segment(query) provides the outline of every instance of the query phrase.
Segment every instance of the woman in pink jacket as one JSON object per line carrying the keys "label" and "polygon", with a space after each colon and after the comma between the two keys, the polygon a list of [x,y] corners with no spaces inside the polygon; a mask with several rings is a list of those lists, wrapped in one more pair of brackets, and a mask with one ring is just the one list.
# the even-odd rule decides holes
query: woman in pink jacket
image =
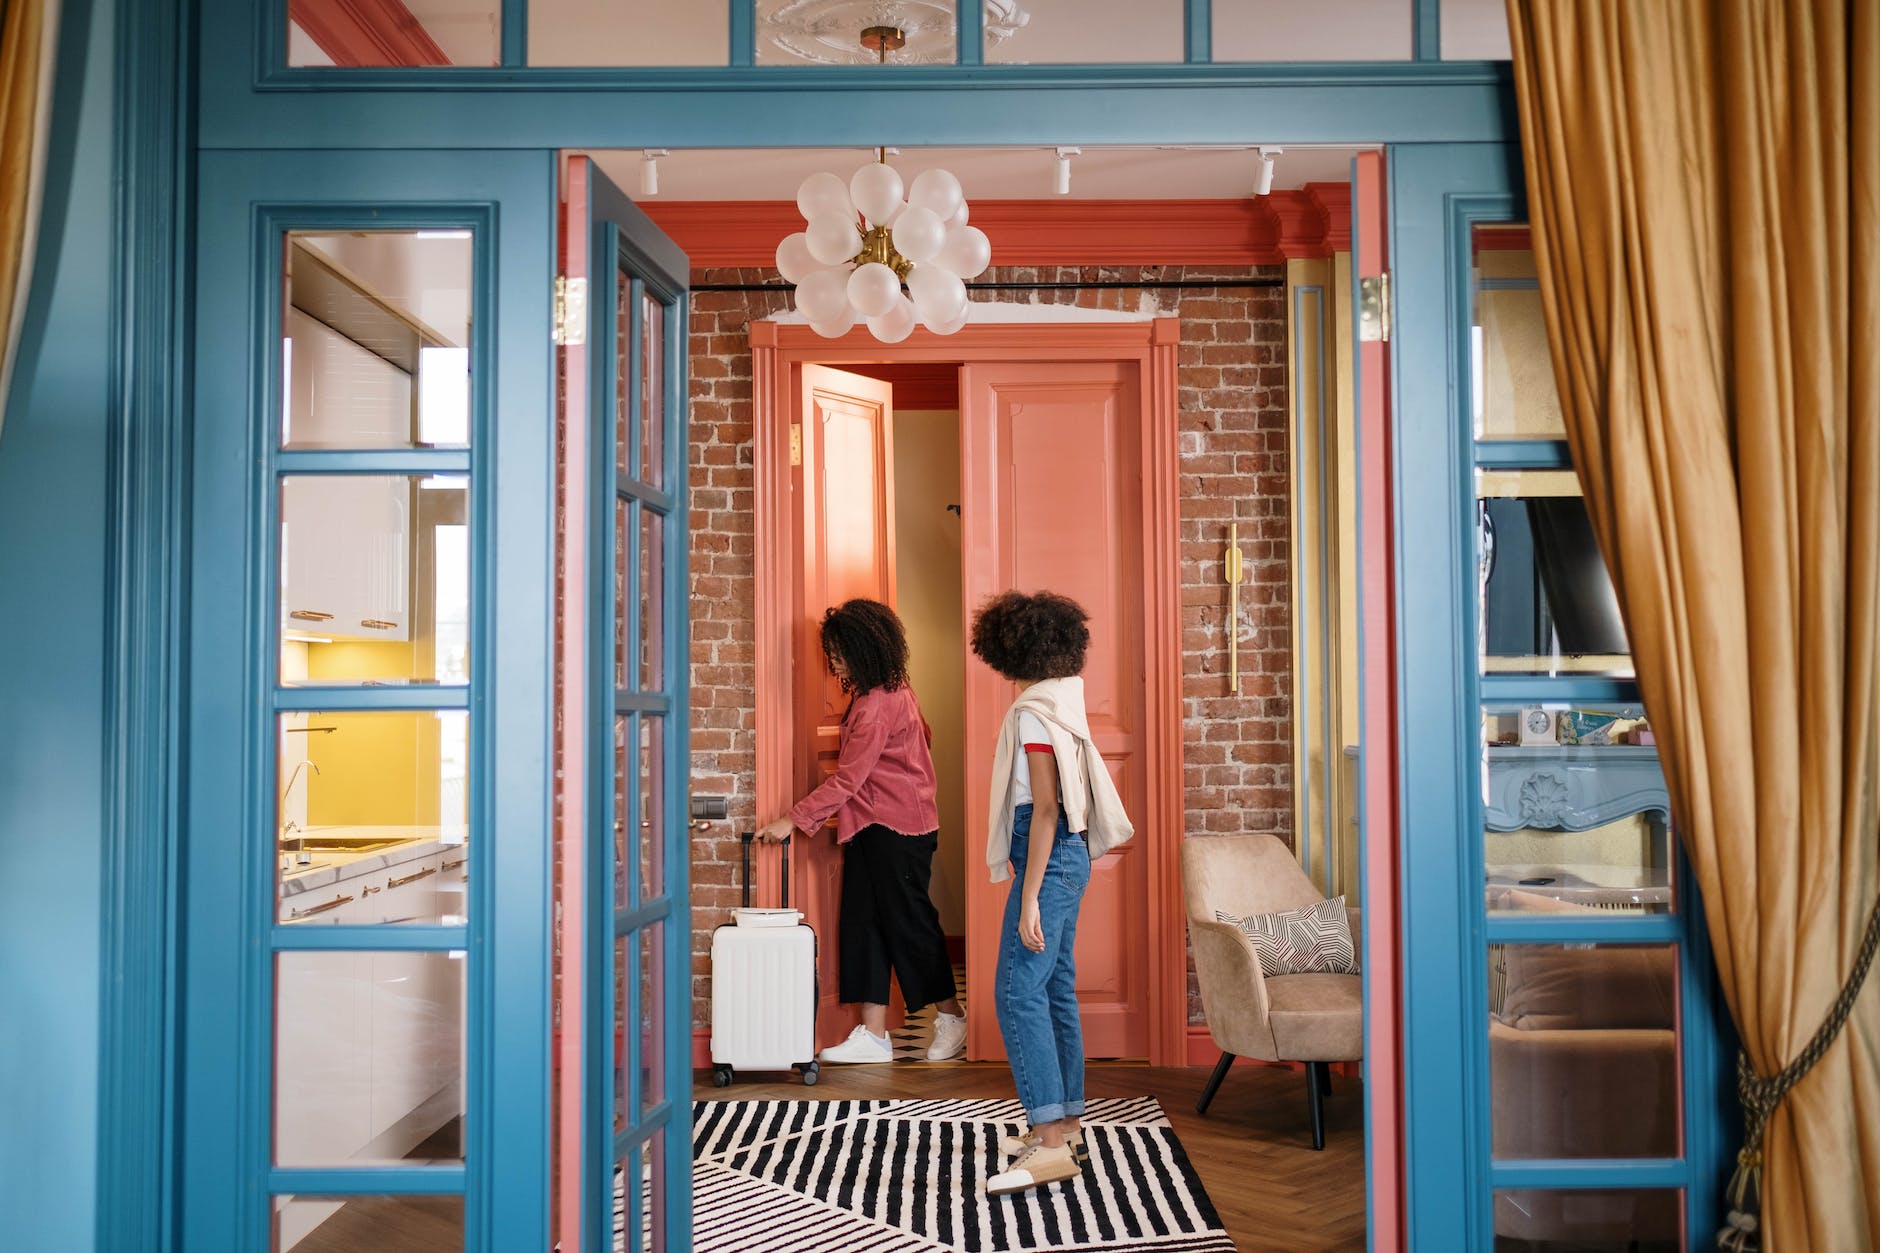
{"label": "woman in pink jacket", "polygon": [[880,1063],[894,1060],[885,1026],[890,974],[898,981],[909,1013],[933,1003],[938,1009],[928,1060],[945,1060],[963,1053],[966,1033],[940,919],[929,894],[938,823],[935,774],[929,744],[930,734],[908,679],[908,648],[904,627],[891,608],[869,599],[853,599],[825,613],[820,641],[828,667],[852,699],[843,721],[837,773],[757,834],[766,841],[781,841],[794,829],[813,834],[833,816],[844,855],[839,928],[839,995],[842,1002],[861,1004],[862,1022],[843,1043],[824,1050],[819,1060],[826,1063]]}

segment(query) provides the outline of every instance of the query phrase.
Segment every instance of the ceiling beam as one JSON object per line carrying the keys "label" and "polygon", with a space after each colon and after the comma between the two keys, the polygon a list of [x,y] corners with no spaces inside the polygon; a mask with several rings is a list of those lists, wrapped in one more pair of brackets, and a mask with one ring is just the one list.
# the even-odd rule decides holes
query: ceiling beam
{"label": "ceiling beam", "polygon": [[[1350,193],[1346,183],[1321,183],[1256,198],[1159,200],[984,200],[971,203],[971,223],[987,232],[997,265],[1258,265],[1325,256],[1350,248]],[[639,205],[684,250],[695,268],[772,267],[777,244],[787,235],[804,228],[795,204],[787,201],[648,201]]]}

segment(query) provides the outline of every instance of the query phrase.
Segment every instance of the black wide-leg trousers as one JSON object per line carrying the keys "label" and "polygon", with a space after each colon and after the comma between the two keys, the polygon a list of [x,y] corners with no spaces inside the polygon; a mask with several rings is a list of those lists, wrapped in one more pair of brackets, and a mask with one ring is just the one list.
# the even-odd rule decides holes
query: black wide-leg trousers
{"label": "black wide-leg trousers", "polygon": [[839,995],[844,1003],[888,1004],[891,974],[899,982],[908,1012],[955,997],[956,989],[942,925],[930,896],[932,860],[937,847],[937,832],[908,837],[878,824],[859,831],[845,847],[840,908]]}

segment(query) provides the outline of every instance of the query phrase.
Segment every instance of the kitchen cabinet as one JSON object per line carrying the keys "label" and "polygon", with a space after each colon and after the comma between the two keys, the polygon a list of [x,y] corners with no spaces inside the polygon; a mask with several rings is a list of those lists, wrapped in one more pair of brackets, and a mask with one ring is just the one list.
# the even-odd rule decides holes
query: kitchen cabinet
{"label": "kitchen cabinet", "polygon": [[413,420],[414,390],[412,374],[299,308],[289,308],[283,321],[286,340],[284,365],[288,382],[285,442],[293,448],[393,448],[410,446]]}
{"label": "kitchen cabinet", "polygon": [[406,640],[411,639],[412,481],[404,476],[294,476],[283,479],[281,500],[283,628],[351,639]]}
{"label": "kitchen cabinet", "polygon": [[[450,953],[375,950],[362,952],[287,952],[278,961],[276,1160],[283,1165],[342,1165],[400,1161],[462,1111],[464,962]],[[439,923],[446,909],[459,910],[467,850],[420,837],[406,845],[424,852],[398,861],[399,850],[338,867],[339,878],[288,896],[286,915],[312,908],[295,926]],[[337,1207],[299,1205],[281,1213],[280,1248],[289,1250]]]}
{"label": "kitchen cabinet", "polygon": [[[284,317],[284,444],[299,449],[413,448],[419,421],[417,375],[423,347],[437,337],[406,318],[335,261],[301,242],[290,249],[290,306]],[[285,628],[350,638],[409,640],[413,531],[411,520],[414,485],[408,477],[382,476],[289,476],[281,487],[283,610]]]}

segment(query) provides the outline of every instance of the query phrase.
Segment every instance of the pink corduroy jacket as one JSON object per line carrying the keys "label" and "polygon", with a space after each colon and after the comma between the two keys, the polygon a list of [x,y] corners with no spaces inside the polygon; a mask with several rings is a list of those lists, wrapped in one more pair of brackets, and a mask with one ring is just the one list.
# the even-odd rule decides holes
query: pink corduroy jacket
{"label": "pink corduroy jacket", "polygon": [[937,785],[930,747],[931,731],[922,716],[911,686],[894,690],[876,689],[855,697],[844,718],[837,772],[803,799],[789,812],[792,823],[801,831],[814,833],[834,815],[839,843],[847,843],[859,831],[876,824],[907,836],[924,835],[938,830]]}

